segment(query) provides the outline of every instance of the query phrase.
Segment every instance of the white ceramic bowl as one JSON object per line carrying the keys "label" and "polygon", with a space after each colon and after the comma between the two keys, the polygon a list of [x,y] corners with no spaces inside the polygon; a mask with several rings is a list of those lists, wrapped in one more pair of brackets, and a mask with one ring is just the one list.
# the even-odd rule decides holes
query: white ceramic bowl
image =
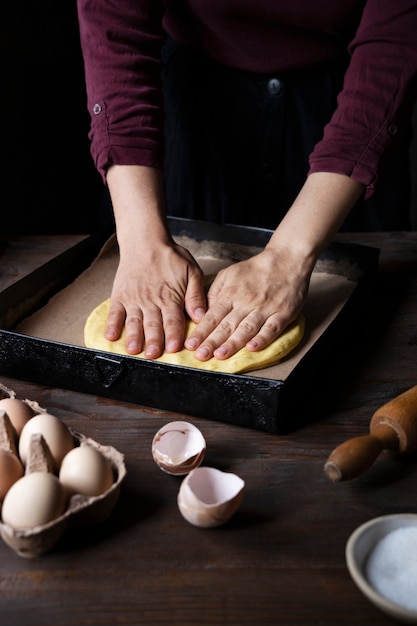
{"label": "white ceramic bowl", "polygon": [[370,583],[366,575],[366,567],[368,558],[378,542],[391,532],[400,528],[412,526],[417,527],[417,514],[409,514],[404,513],[383,516],[372,519],[358,527],[350,536],[346,545],[346,560],[348,569],[353,580],[357,586],[368,599],[383,612],[404,623],[417,624],[417,610],[412,610],[392,601],[379,593]]}

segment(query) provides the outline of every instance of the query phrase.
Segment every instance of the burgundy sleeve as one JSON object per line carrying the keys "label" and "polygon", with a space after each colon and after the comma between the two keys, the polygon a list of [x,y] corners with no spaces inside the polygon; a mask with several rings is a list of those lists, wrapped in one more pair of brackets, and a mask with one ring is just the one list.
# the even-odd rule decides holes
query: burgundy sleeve
{"label": "burgundy sleeve", "polygon": [[351,59],[345,78],[343,90],[339,95],[337,108],[330,122],[325,128],[323,138],[316,146],[310,157],[310,173],[324,171],[346,174],[366,186],[366,197],[372,195],[378,175],[379,163],[397,134],[401,132],[409,119],[416,94],[417,56],[417,3],[413,0],[367,0],[358,30],[349,48]]}
{"label": "burgundy sleeve", "polygon": [[105,181],[106,169],[111,164],[138,164],[161,168],[163,152],[162,127],[162,94],[160,80],[161,67],[160,55],[163,38],[162,22],[164,2],[160,0],[77,0],[81,44],[84,58],[88,109],[91,116],[90,138],[92,155],[97,168]]}

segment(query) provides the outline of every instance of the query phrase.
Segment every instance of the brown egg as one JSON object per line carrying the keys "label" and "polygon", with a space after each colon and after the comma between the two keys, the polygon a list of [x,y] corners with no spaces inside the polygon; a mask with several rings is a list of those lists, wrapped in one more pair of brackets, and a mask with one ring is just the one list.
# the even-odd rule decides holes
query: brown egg
{"label": "brown egg", "polygon": [[28,404],[22,400],[15,398],[4,398],[0,400],[0,410],[4,410],[7,414],[18,436],[19,436],[24,426],[33,416],[34,412]]}
{"label": "brown egg", "polygon": [[67,504],[67,497],[64,488],[55,475],[47,472],[33,472],[22,477],[11,486],[4,499],[2,509],[2,518],[4,523],[16,528],[24,529],[41,526],[55,519],[65,512]]}
{"label": "brown egg", "polygon": [[74,439],[69,429],[64,422],[55,416],[48,413],[38,413],[26,423],[21,432],[19,443],[19,455],[22,462],[25,466],[28,457],[30,446],[30,442],[32,434],[41,434],[46,442],[56,464],[57,468],[59,468],[64,457],[74,446]]}
{"label": "brown egg", "polygon": [[110,461],[94,447],[87,445],[82,445],[71,450],[67,453],[62,462],[59,474],[59,478],[62,483],[70,494],[78,493],[88,496],[98,496],[106,491],[111,487],[114,481],[113,470]]}
{"label": "brown egg", "polygon": [[6,494],[10,488],[18,479],[22,477],[24,473],[24,469],[22,464],[15,454],[5,449],[0,449],[0,503],[3,501]]}

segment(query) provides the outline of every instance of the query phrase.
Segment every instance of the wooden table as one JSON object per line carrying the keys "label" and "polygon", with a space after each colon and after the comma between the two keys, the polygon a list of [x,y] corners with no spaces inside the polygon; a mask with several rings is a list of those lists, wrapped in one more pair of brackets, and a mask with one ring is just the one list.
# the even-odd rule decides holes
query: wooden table
{"label": "wooden table", "polygon": [[[115,445],[125,456],[128,473],[117,505],[108,521],[96,526],[67,530],[53,551],[37,559],[23,559],[0,541],[0,623],[5,626],[92,625],[237,625],[362,626],[395,624],[362,596],[351,579],[345,563],[345,545],[350,534],[359,525],[373,517],[396,512],[417,512],[417,455],[379,459],[365,475],[351,481],[332,484],[322,470],[330,451],[348,438],[367,433],[371,415],[381,405],[417,382],[417,233],[342,234],[339,239],[372,245],[381,249],[379,277],[372,297],[373,323],[368,329],[368,338],[358,340],[356,361],[340,390],[340,394],[320,419],[288,435],[278,436],[69,391],[4,378],[0,381],[15,390],[18,396],[35,400],[75,429],[103,444]],[[193,527],[182,518],[175,502],[181,479],[162,473],[151,457],[151,439],[160,426],[176,418],[186,418],[201,429],[207,441],[206,464],[237,473],[247,482],[244,503],[229,524],[209,531]],[[68,237],[23,237],[0,241],[1,289],[80,238]]]}

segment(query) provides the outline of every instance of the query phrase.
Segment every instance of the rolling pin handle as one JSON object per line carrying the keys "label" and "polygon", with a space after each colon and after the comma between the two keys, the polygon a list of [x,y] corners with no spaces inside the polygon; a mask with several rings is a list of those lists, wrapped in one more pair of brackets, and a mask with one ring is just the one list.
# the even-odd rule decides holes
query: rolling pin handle
{"label": "rolling pin handle", "polygon": [[381,424],[370,434],[354,438],[343,443],[334,450],[329,457],[324,467],[324,471],[327,477],[333,482],[338,482],[355,478],[367,470],[374,462],[383,450],[389,449],[398,450],[399,442],[399,438],[397,432],[390,426],[385,424]]}

